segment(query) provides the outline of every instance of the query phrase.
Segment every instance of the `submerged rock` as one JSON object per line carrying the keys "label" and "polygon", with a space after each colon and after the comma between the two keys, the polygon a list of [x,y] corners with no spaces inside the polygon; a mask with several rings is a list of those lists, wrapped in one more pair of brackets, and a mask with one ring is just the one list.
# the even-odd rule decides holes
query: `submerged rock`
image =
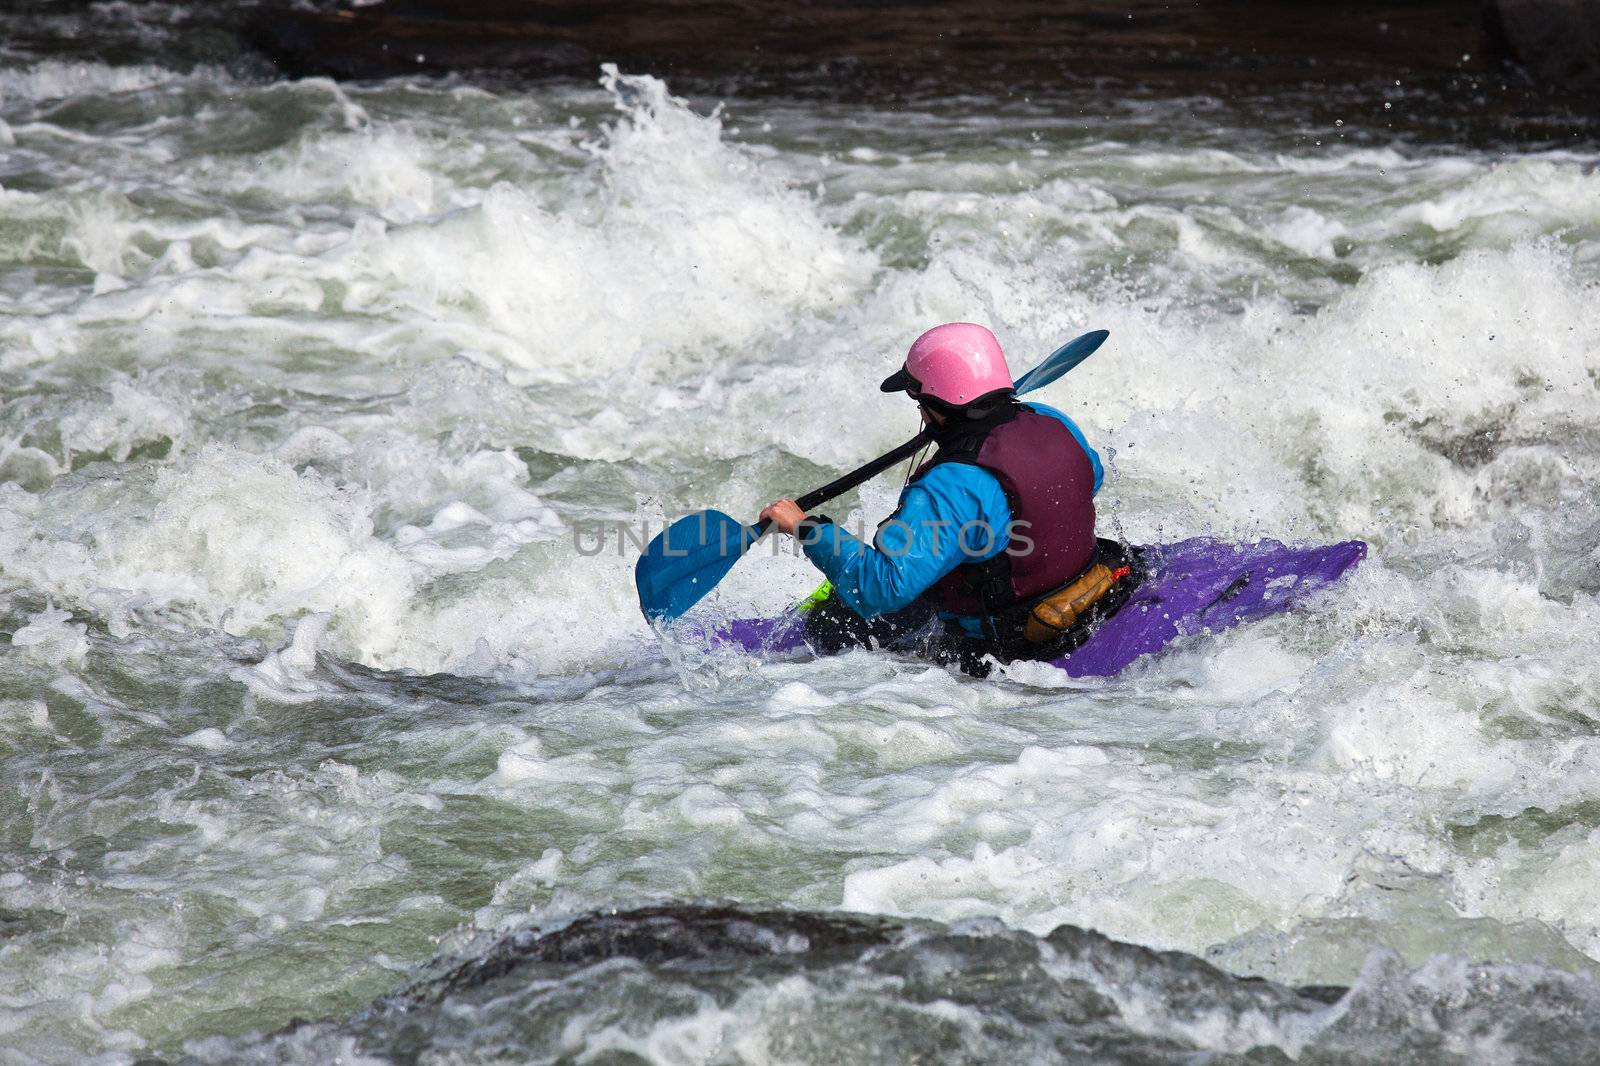
{"label": "submerged rock", "polygon": [[1600,1053],[1600,989],[1590,980],[1535,966],[1479,965],[1441,958],[1414,972],[1393,954],[1374,952],[1353,988],[1294,988],[1223,972],[1190,954],[1150,950],[1066,925],[1041,939],[987,920],[943,925],[850,915],[675,904],[580,917],[555,928],[518,930],[462,957],[437,959],[413,982],[344,1022],[298,1023],[273,1035],[194,1042],[187,1063],[393,1062],[610,1061],[797,1062],[1128,1062],[1151,1063],[1311,1061],[1321,1063],[1486,1061],[1485,1056],[1528,1062],[1587,1061]]}
{"label": "submerged rock", "polygon": [[392,1006],[434,1001],[493,982],[526,965],[584,966],[618,957],[649,964],[746,958],[803,957],[808,961],[855,957],[868,948],[884,945],[900,927],[884,920],[791,911],[745,911],[731,907],[692,907],[671,905],[585,916],[555,930],[525,929],[497,941],[480,955],[465,960],[439,977],[428,979],[385,1001]]}

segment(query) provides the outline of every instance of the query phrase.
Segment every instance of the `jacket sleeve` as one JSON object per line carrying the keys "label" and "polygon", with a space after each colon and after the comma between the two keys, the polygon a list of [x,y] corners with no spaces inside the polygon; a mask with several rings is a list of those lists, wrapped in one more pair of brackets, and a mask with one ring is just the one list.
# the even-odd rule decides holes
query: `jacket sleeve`
{"label": "jacket sleeve", "polygon": [[1005,549],[1010,508],[997,478],[976,466],[944,463],[904,490],[897,511],[880,528],[875,545],[869,545],[831,521],[807,526],[803,540],[805,554],[821,570],[848,607],[866,619],[906,607],[962,562],[985,559]]}
{"label": "jacket sleeve", "polygon": [[1083,432],[1073,420],[1060,411],[1042,403],[1027,403],[1025,406],[1039,413],[1054,417],[1063,423],[1086,453],[1092,465],[1094,478],[1093,492],[1098,495],[1104,480],[1104,471],[1102,461],[1096,450],[1090,446]]}

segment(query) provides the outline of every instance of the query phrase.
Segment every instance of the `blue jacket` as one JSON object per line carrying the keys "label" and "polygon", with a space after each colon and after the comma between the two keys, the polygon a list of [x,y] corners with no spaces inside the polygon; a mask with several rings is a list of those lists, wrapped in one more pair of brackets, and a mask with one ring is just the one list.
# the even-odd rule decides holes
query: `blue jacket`
{"label": "blue jacket", "polygon": [[[843,602],[862,617],[869,618],[904,608],[958,565],[991,558],[1007,548],[1011,511],[1002,486],[994,474],[968,463],[941,463],[903,490],[895,513],[881,528],[873,547],[832,522],[815,527],[803,545],[807,557],[824,573]],[[1043,404],[1028,403],[1028,409],[1060,419],[1087,454],[1094,470],[1094,491],[1098,493],[1104,478],[1102,462],[1077,425],[1063,413]],[[979,528],[996,531],[991,550],[975,555],[963,550],[957,532],[969,522],[985,523]],[[961,616],[952,616],[973,636],[983,635],[980,619]]]}

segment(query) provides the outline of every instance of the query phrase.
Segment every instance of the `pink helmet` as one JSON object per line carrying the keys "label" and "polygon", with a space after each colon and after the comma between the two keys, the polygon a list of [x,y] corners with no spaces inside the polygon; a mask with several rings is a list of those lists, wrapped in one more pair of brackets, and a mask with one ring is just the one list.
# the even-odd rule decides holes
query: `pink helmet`
{"label": "pink helmet", "polygon": [[1013,380],[999,342],[988,328],[973,323],[957,322],[937,326],[922,334],[911,346],[904,367],[881,384],[883,392],[907,391],[915,398],[929,397],[958,408],[995,391],[1013,388]]}

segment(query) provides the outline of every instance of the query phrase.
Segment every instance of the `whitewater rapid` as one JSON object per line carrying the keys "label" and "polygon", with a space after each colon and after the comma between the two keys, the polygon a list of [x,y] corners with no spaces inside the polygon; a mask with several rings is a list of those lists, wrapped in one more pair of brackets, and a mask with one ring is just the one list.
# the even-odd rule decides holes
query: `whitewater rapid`
{"label": "whitewater rapid", "polygon": [[[658,78],[606,72],[595,87],[489,90],[451,81],[351,85],[46,60],[0,71],[0,1062],[113,1062],[359,1008],[435,954],[529,921],[670,898],[958,921],[986,917],[1039,936],[1066,922],[1282,982],[1341,983],[1385,965],[1472,991],[1466,961],[1529,963],[1580,976],[1600,965],[1600,508],[1600,176],[1595,155],[1372,141],[1215,100],[950,100],[893,112],[858,103],[678,100]],[[1372,557],[1310,611],[1187,643],[1102,683],[1022,665],[987,683],[884,655],[776,665],[657,638],[636,609],[630,549],[581,553],[577,533],[712,505],[737,515],[819,483],[906,438],[915,414],[874,387],[927,325],[957,318],[990,323],[1021,370],[1085,329],[1110,329],[1108,346],[1043,397],[1074,415],[1109,463],[1102,527],[1136,543],[1196,536],[1369,541]],[[773,613],[809,591],[817,577],[801,559],[757,553],[706,604],[713,614]],[[888,476],[839,509],[872,521],[893,505]]]}

